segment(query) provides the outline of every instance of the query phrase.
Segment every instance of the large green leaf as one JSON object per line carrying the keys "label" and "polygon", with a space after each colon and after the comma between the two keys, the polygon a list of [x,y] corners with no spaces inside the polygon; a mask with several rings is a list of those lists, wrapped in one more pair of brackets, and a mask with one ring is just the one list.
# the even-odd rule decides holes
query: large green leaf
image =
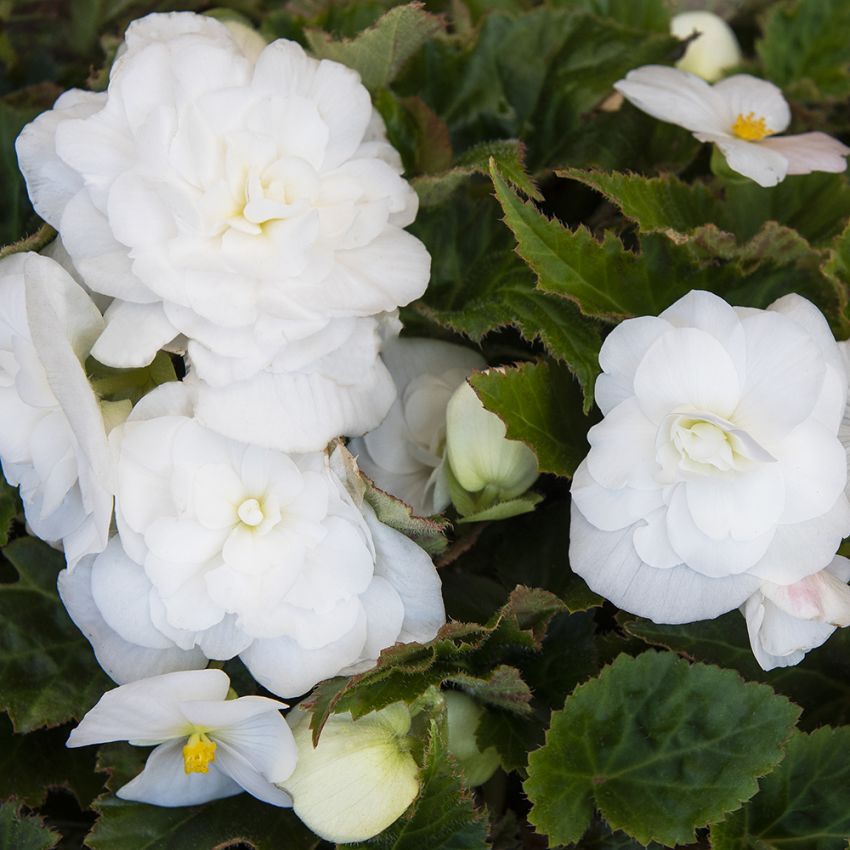
{"label": "large green leaf", "polygon": [[569,478],[588,451],[585,435],[591,423],[583,416],[581,390],[566,368],[544,362],[522,364],[511,368],[492,369],[472,376],[471,383],[486,408],[499,416],[506,424],[508,438],[526,443],[536,454],[540,471],[552,473]]}
{"label": "large green leaf", "polygon": [[82,716],[112,684],[97,665],[89,644],[69,618],[56,592],[56,577],[65,564],[62,555],[34,538],[26,537],[14,541],[2,551],[19,576],[16,582],[0,585],[0,708],[8,712],[17,731],[23,733],[42,726],[54,726]]}
{"label": "large green leaf", "polygon": [[716,619],[681,625],[656,624],[646,620],[629,620],[624,624],[627,632],[652,645],[666,647],[694,659],[736,669],[748,680],[763,681],[804,708],[801,725],[808,729],[825,723],[834,724],[850,723],[850,629],[840,629],[822,646],[810,652],[800,664],[765,672],[761,669],[751,651],[744,618],[736,610]]}
{"label": "large green leaf", "polygon": [[31,808],[36,808],[44,802],[49,789],[66,788],[74,794],[84,810],[102,790],[104,777],[95,772],[95,752],[91,749],[69,749],[64,746],[68,736],[68,728],[33,732],[26,734],[13,734],[10,721],[0,714],[0,799],[14,796]]}
{"label": "large green leaf", "polygon": [[694,841],[696,828],[718,820],[757,792],[757,779],[776,767],[800,709],[762,685],[743,682],[735,672],[699,664],[691,665],[670,653],[647,652],[637,658],[621,655],[595,679],[578,687],[552,719],[545,746],[531,755],[525,790],[533,804],[529,820],[555,844],[579,840],[591,822],[594,804],[611,827],[620,829],[645,844],[652,840],[671,845]]}
{"label": "large green leaf", "polygon": [[[528,714],[529,691],[516,669],[508,666],[514,658],[540,649],[549,621],[566,607],[556,597],[545,591],[519,587],[511,595],[507,603],[485,624],[450,622],[443,626],[433,640],[425,644],[412,643],[395,645],[382,651],[375,668],[348,679],[338,678],[319,684],[307,703],[314,708],[311,723],[316,740],[329,714],[349,711],[355,719],[399,700],[410,703],[432,686],[454,682],[474,691],[479,700],[522,714]],[[470,689],[470,677],[474,677],[475,687]]]}
{"label": "large green leaf", "polygon": [[373,90],[389,85],[404,65],[423,45],[428,39],[441,30],[443,26],[439,18],[424,11],[422,3],[410,3],[390,10],[373,25],[350,40],[336,41],[326,33],[316,30],[308,30],[305,34],[313,54],[322,59],[331,59],[358,70],[365,86]]}
{"label": "large green leaf", "polygon": [[819,100],[823,98],[842,98],[850,94],[850,46],[846,34],[850,28],[850,6],[843,0],[786,0],[786,2],[772,4],[763,24],[763,38],[757,42],[756,48],[762,63],[765,77],[786,90],[793,97],[805,100]]}
{"label": "large green leaf", "polygon": [[16,803],[7,801],[0,803],[0,850],[49,850],[57,845],[61,838],[59,834],[47,828],[39,818],[23,814]]}
{"label": "large green leaf", "polygon": [[463,787],[460,772],[448,753],[445,742],[436,722],[431,720],[430,741],[420,776],[421,787],[419,795],[405,814],[385,831],[373,839],[353,846],[352,850],[461,850],[486,850],[489,846],[487,840],[488,824],[484,813],[476,808],[471,793]]}
{"label": "large green leaf", "polygon": [[759,793],[742,808],[711,829],[712,849],[717,850],[845,850],[850,832],[850,761],[847,756],[850,751],[850,727],[835,729],[824,727],[809,734],[797,733],[789,741],[785,758],[776,770],[761,781]]}

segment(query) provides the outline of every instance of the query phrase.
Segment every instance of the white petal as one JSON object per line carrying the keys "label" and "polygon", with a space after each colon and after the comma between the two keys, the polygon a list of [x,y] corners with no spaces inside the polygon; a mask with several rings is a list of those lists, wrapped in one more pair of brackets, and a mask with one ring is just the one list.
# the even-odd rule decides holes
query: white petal
{"label": "white petal", "polygon": [[696,136],[700,141],[716,143],[726,159],[728,166],[734,171],[754,181],[759,185],[766,188],[772,187],[783,181],[788,172],[788,160],[777,151],[765,146],[761,143],[751,142],[721,134],[697,133]]}
{"label": "white petal", "polygon": [[669,67],[650,65],[630,71],[624,80],[617,82],[614,87],[636,106],[659,120],[679,125],[693,132],[722,132],[727,129],[725,104],[708,83],[692,74]]}
{"label": "white petal", "polygon": [[167,807],[174,807],[196,805],[238,794],[243,790],[237,783],[217,767],[215,762],[209,765],[207,773],[186,773],[182,753],[185,737],[158,746],[149,756],[143,772],[116,792],[116,796],[123,799]]}
{"label": "white petal", "polygon": [[660,569],[666,569],[677,567],[682,564],[682,558],[672,547],[667,529],[667,506],[657,508],[646,516],[643,523],[638,523],[632,538],[634,548],[640,559],[648,566]]}
{"label": "white petal", "polygon": [[[280,807],[291,807],[292,799],[287,793],[270,782],[239,752],[224,741],[220,741],[216,753],[216,760],[221,771],[229,776],[242,788],[256,798],[264,802]],[[294,765],[295,756],[293,752],[292,760]]]}
{"label": "white petal", "polygon": [[158,351],[176,337],[178,332],[166,317],[161,304],[138,304],[120,300],[114,302],[105,313],[106,328],[93,346],[91,354],[99,361],[116,368],[133,368],[146,365],[152,361]]}
{"label": "white petal", "polygon": [[403,337],[388,340],[382,349],[382,357],[397,386],[404,387],[421,374],[441,375],[450,370],[463,370],[468,373],[486,367],[486,362],[480,354],[468,347],[433,339]]}
{"label": "white petal", "polygon": [[64,569],[58,576],[59,594],[71,618],[92,646],[99,664],[112,679],[120,684],[179,670],[199,669],[206,666],[207,660],[203,653],[198,650],[186,651],[177,647],[163,650],[150,649],[126,642],[108,625],[94,602],[91,592],[91,564],[84,559],[71,573]]}
{"label": "white petal", "polygon": [[180,703],[189,700],[224,700],[230,687],[230,680],[222,670],[207,669],[169,673],[126,684],[106,692],[69,736],[68,745],[72,747],[112,741],[129,741],[141,745],[158,743],[186,735],[190,726],[180,709]]}
{"label": "white petal", "polygon": [[847,166],[846,158],[850,153],[850,149],[840,141],[826,134],[819,132],[768,138],[761,141],[760,145],[780,154],[787,162],[787,174],[791,175],[808,174],[814,172],[843,173]]}
{"label": "white petal", "polygon": [[747,575],[739,575],[722,578],[710,578],[683,566],[666,569],[656,569],[641,562],[633,546],[631,529],[614,532],[603,532],[590,525],[576,508],[572,508],[570,562],[573,570],[584,578],[591,588],[623,609],[660,623],[683,623],[714,618],[741,605],[758,586],[759,580]]}
{"label": "white petal", "polygon": [[404,606],[398,594],[386,579],[375,575],[366,591],[359,596],[366,613],[367,621],[367,636],[362,655],[367,659],[377,659],[382,650],[395,644],[399,638],[405,613]]}
{"label": "white petal", "polygon": [[715,84],[713,89],[723,100],[727,110],[727,131],[739,116],[747,117],[752,113],[755,118],[764,118],[766,126],[773,134],[783,132],[790,122],[790,110],[781,90],[773,83],[744,74],[739,74],[727,78]]}

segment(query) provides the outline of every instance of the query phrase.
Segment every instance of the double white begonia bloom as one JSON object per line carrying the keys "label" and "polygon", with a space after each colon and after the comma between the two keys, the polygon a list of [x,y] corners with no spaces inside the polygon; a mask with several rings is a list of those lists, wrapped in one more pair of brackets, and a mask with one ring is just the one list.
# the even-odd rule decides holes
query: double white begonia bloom
{"label": "double white begonia bloom", "polygon": [[332,843],[348,843],[367,840],[381,832],[401,816],[419,792],[419,767],[410,752],[408,734],[411,724],[411,713],[404,703],[398,702],[354,720],[349,713],[332,714],[324,725],[317,746],[313,746],[310,714],[296,707],[287,715],[298,749],[298,761],[294,772],[283,784],[283,788],[292,795],[294,811],[314,833]]}
{"label": "double white begonia bloom", "polygon": [[839,173],[845,171],[849,147],[820,131],[797,135],[779,136],[790,124],[790,110],[781,90],[772,83],[745,74],[735,75],[712,85],[691,73],[667,67],[650,65],[630,71],[624,79],[617,82],[614,87],[637,107],[657,119],[678,125],[692,132],[698,140],[716,144],[732,170],[749,178],[764,187],[776,186],[788,175],[807,174],[816,171]]}
{"label": "double white begonia bloom", "polygon": [[570,556],[572,567],[596,591],[626,610],[661,623],[679,623],[712,618],[741,605],[766,582],[789,586],[829,566],[843,537],[850,533],[850,505],[844,491],[847,478],[847,455],[837,436],[847,397],[847,370],[824,317],[810,302],[796,295],[783,296],[766,310],[735,308],[707,292],[690,292],[657,317],[625,320],[608,335],[599,354],[603,371],[596,383],[596,401],[606,418],[589,431],[590,452],[574,474]]}
{"label": "double white begonia bloom", "polygon": [[449,487],[445,469],[446,437],[446,410],[450,399],[472,370],[486,368],[486,362],[479,354],[465,347],[430,339],[403,338],[391,341],[384,348],[383,359],[397,387],[398,397],[381,425],[363,437],[350,441],[349,448],[357,457],[360,468],[382,489],[406,502],[417,514],[428,515],[443,512],[450,503]]}
{"label": "double white begonia bloom", "polygon": [[[0,260],[0,457],[6,481],[19,487],[28,525],[39,538],[64,548],[69,568],[73,568],[84,556],[101,552],[106,545],[112,514],[112,472],[103,412],[88,379],[83,365],[104,324],[100,313],[89,297],[61,266],[49,258],[25,252]],[[119,415],[129,411],[119,406]]]}
{"label": "double white begonia bloom", "polygon": [[296,765],[297,749],[291,732],[280,712],[287,704],[256,695],[227,700],[231,681],[222,670],[212,669],[171,673],[131,683],[106,692],[71,733],[66,746],[77,747],[125,740],[136,746],[155,746],[142,773],[115,793],[119,798],[168,807],[194,805],[246,792],[263,801],[281,807],[291,806],[291,798],[274,784],[287,780]]}
{"label": "double white begonia bloom", "polygon": [[808,651],[822,645],[838,627],[850,626],[850,560],[838,555],[826,568],[793,584],[785,586],[767,582],[747,600],[741,611],[745,615],[752,650],[760,666],[765,670],[794,665],[800,662]]}
{"label": "double white begonia bloom", "polygon": [[[377,358],[376,317],[422,296],[428,280],[431,261],[422,243],[402,229],[414,220],[418,197],[401,175],[401,163],[357,73],[335,62],[310,58],[297,43],[281,40],[248,53],[223,23],[191,13],[152,14],[130,25],[105,93],[68,92],[23,131],[17,142],[18,157],[36,211],[59,231],[76,266],[91,289],[115,297],[92,354],[108,366],[144,366],[163,345],[186,346],[199,389],[199,418],[231,437],[250,419],[255,423],[250,440],[289,451],[319,449],[336,434],[359,434],[379,424],[394,398],[390,377]],[[345,372],[337,383],[326,364],[310,367],[321,358],[357,362],[359,381]],[[254,405],[250,414],[232,409]]]}
{"label": "double white begonia bloom", "polygon": [[673,35],[681,39],[685,39],[697,34],[697,38],[688,45],[684,55],[675,65],[679,69],[696,75],[709,82],[713,82],[721,78],[725,71],[740,64],[742,57],[741,50],[734,32],[726,21],[714,13],[705,11],[691,11],[672,16],[670,30]]}
{"label": "double white begonia bloom", "polygon": [[[121,682],[126,644],[173,653],[175,647],[217,660],[239,655],[257,681],[282,697],[302,694],[322,679],[369,668],[382,649],[399,641],[430,640],[445,620],[439,580],[429,556],[408,538],[378,521],[368,504],[356,504],[324,453],[293,455],[236,442],[208,430],[191,417],[190,389],[176,383],[161,387],[137,405],[128,421],[111,435],[116,457],[116,515],[119,534],[93,563],[87,585],[85,576],[65,576],[60,583],[63,599],[76,621],[92,616],[92,603],[112,632],[86,631],[106,672]],[[137,678],[148,655],[140,652],[129,675]],[[186,656],[186,666],[196,666],[196,656]]]}

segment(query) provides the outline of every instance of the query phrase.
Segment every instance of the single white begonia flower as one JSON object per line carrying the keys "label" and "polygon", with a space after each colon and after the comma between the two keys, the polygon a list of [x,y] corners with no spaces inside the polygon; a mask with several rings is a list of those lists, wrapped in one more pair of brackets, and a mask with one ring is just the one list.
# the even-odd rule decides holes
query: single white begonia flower
{"label": "single white begonia flower", "polygon": [[[49,258],[32,253],[20,253],[0,260],[0,457],[6,481],[19,488],[28,526],[37,537],[63,548],[71,569],[85,556],[104,550],[112,515],[112,471],[103,410],[90,384],[83,365],[104,324],[100,313],[89,297],[61,266]],[[110,405],[110,421],[114,421],[115,406]],[[128,406],[119,409],[124,416],[130,411]]]}
{"label": "single white begonia flower", "polygon": [[447,409],[447,455],[452,474],[461,487],[469,493],[482,495],[484,506],[510,500],[525,493],[538,477],[539,473],[536,456],[528,446],[521,442],[506,438],[506,425],[497,415],[486,409],[469,383],[464,380],[451,397]]}
{"label": "single white begonia flower", "polygon": [[381,832],[401,816],[419,793],[419,769],[410,751],[407,735],[411,724],[410,711],[404,703],[398,702],[354,720],[349,713],[331,714],[323,728],[317,745],[313,747],[310,714],[296,707],[287,715],[298,749],[298,760],[295,770],[281,785],[292,797],[294,811],[310,829],[326,841],[341,843],[363,841]]}
{"label": "single white begonia flower", "polygon": [[443,512],[450,503],[449,486],[445,470],[446,437],[446,409],[451,396],[473,370],[485,368],[487,364],[479,354],[465,347],[430,339],[404,338],[390,341],[385,347],[382,356],[398,391],[398,397],[381,426],[348,444],[350,451],[357,456],[359,466],[380,488],[406,502],[421,516]]}
{"label": "single white begonia flower", "polygon": [[[115,298],[105,316],[107,326],[92,350],[96,358],[114,367],[144,366],[165,345],[184,340],[197,377],[214,388],[268,371],[277,375],[291,356],[284,350],[294,343],[296,362],[316,348],[319,358],[335,350],[345,359],[344,339],[355,334],[350,320],[390,312],[422,295],[429,277],[430,259],[422,243],[403,229],[416,217],[417,195],[401,176],[402,164],[356,72],[335,62],[310,58],[296,42],[276,40],[254,57],[219,20],[189,13],[152,14],[130,25],[105,93],[68,92],[21,133],[16,148],[33,204],[42,217],[57,228],[78,270],[91,288]],[[360,397],[356,414],[352,402],[334,399],[334,384],[306,384],[296,404],[310,403],[315,409],[343,407],[348,417],[334,433],[361,433],[379,424],[391,402],[385,391],[371,407]],[[265,378],[240,397],[289,392],[289,387]],[[268,407],[260,407],[254,419],[267,415]]]}
{"label": "single white begonia flower", "polygon": [[752,650],[760,666],[765,670],[795,665],[800,662],[808,651],[822,645],[838,627],[850,626],[850,560],[841,556],[837,556],[825,569],[787,586],[766,582],[746,601],[741,610],[745,617]]}
{"label": "single white begonia flower", "polygon": [[675,64],[678,69],[697,75],[708,82],[714,82],[722,77],[725,71],[740,64],[742,57],[741,49],[734,33],[728,23],[716,14],[706,11],[692,11],[678,14],[672,17],[670,29],[671,34],[682,40],[698,35],[688,46],[683,57]]}
{"label": "single white begonia flower", "polygon": [[788,175],[807,174],[816,171],[837,173],[845,171],[849,147],[821,131],[778,137],[790,124],[790,109],[780,89],[772,83],[744,74],[735,75],[712,85],[691,73],[669,67],[650,65],[630,71],[624,79],[617,82],[614,87],[637,107],[657,119],[678,125],[692,132],[699,141],[715,143],[726,159],[729,168],[765,187],[775,186]]}
{"label": "single white begonia flower", "polygon": [[590,452],[575,473],[572,486],[571,566],[591,587],[623,609],[660,623],[680,623],[713,618],[741,605],[766,582],[788,587],[820,571],[831,562],[842,539],[850,533],[850,505],[844,491],[847,480],[846,453],[837,435],[847,400],[847,374],[841,354],[822,314],[805,298],[788,294],[764,310],[732,307],[714,294],[697,291],[687,294],[659,316],[628,319],[613,330],[602,345],[595,398],[605,418],[589,431]]}
{"label": "single white begonia flower", "polygon": [[246,792],[265,802],[282,807],[291,806],[291,798],[275,784],[287,780],[295,766],[297,751],[293,736],[280,711],[287,704],[257,695],[228,700],[230,680],[222,670],[211,669],[170,673],[124,685],[106,692],[68,737],[67,747],[78,747],[123,740],[137,746],[155,746],[141,774],[115,792],[122,799],[169,807],[195,805]]}
{"label": "single white begonia flower", "polygon": [[[173,648],[223,660],[239,655],[257,681],[281,696],[301,695],[323,678],[360,671],[373,665],[382,649],[399,641],[429,641],[445,620],[439,578],[429,556],[408,538],[378,521],[369,505],[356,503],[324,453],[291,455],[231,441],[203,427],[191,415],[190,389],[175,382],[158,388],[138,404],[127,422],[111,434],[116,456],[116,516],[119,534],[93,563],[89,576],[62,576],[59,589],[73,619],[94,621],[91,602],[109,629],[84,628],[105,670],[120,682],[127,668],[136,677],[144,664],[174,663]],[[125,659],[129,643],[149,651]],[[189,654],[185,665],[196,666],[197,657]],[[156,651],[173,653],[164,662]]]}
{"label": "single white begonia flower", "polygon": [[461,691],[447,691],[442,694],[446,704],[447,714],[448,750],[458,761],[462,770],[466,784],[471,787],[482,785],[490,778],[500,765],[500,758],[497,750],[492,745],[482,751],[478,745],[476,736],[479,725],[484,715],[484,709],[476,700]]}

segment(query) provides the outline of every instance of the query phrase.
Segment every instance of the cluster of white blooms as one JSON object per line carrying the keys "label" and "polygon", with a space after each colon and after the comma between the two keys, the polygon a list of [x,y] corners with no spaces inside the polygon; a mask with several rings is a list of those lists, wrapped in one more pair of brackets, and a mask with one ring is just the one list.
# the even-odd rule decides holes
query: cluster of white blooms
{"label": "cluster of white blooms", "polygon": [[850,624],[850,591],[847,561],[834,555],[843,538],[850,535],[847,452],[840,435],[848,397],[848,375],[843,356],[822,314],[810,302],[796,295],[784,296],[765,310],[732,307],[714,294],[692,291],[658,316],[627,320],[613,330],[602,346],[595,399],[606,417],[589,431],[590,452],[575,473],[572,489],[571,565],[591,587],[624,609],[662,623],[680,623],[716,617],[740,606],[746,615],[754,654],[765,669],[799,662],[806,651],[824,642],[835,626]]}

